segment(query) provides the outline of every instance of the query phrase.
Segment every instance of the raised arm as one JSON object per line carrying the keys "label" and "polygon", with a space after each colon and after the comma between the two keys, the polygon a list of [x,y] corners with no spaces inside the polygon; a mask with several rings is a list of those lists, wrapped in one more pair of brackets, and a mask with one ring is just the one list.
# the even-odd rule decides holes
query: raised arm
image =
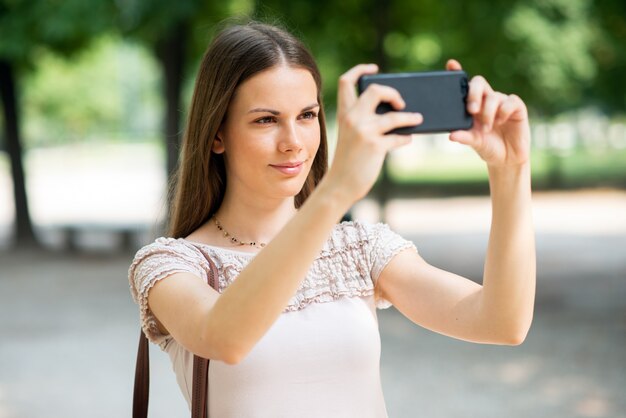
{"label": "raised arm", "polygon": [[355,201],[365,195],[376,180],[387,152],[410,142],[410,137],[383,134],[397,127],[421,123],[421,115],[399,112],[382,115],[375,114],[375,108],[382,101],[391,102],[396,109],[404,108],[404,104],[398,92],[388,87],[372,86],[357,99],[355,85],[359,75],[376,72],[376,66],[360,65],[353,68],[341,77],[339,84],[338,112],[339,138],[333,164],[328,173],[298,212],[275,237],[247,266],[233,283],[220,295],[192,275],[179,273],[158,282],[149,293],[149,306],[165,330],[190,351],[205,358],[218,359],[234,365],[243,359],[274,323],[297,290],[336,223]]}
{"label": "raised arm", "polygon": [[[536,278],[536,258],[531,205],[530,134],[526,107],[519,97],[495,92],[481,76],[471,80],[467,106],[475,121],[473,130],[452,132],[449,139],[472,147],[487,164],[492,204],[492,221],[482,286],[460,276],[431,266],[413,251],[406,251],[396,256],[382,273],[376,285],[382,295],[389,300],[406,316],[414,322],[432,330],[457,338],[476,342],[502,344],[519,344],[524,340],[532,321]],[[457,61],[448,62],[448,69],[461,69]]]}

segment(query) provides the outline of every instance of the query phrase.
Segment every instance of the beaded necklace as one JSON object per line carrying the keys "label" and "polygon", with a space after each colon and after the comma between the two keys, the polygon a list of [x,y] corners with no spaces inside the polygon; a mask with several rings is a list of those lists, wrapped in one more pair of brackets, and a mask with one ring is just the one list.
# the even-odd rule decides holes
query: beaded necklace
{"label": "beaded necklace", "polygon": [[246,242],[242,241],[228,232],[224,228],[215,216],[211,217],[218,229],[222,232],[224,237],[228,239],[234,244],[252,246],[258,248],[262,248],[266,246],[266,243]]}

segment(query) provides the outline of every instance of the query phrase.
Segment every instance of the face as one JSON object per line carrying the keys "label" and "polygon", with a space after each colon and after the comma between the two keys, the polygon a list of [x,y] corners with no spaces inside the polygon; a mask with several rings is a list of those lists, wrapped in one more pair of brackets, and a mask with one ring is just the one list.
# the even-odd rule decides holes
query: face
{"label": "face", "polygon": [[262,72],[250,78],[239,86],[228,108],[226,119],[214,142],[212,150],[216,153],[223,153],[227,172],[227,192],[243,193],[247,196],[261,194],[267,197],[281,199],[295,196],[299,193],[306,179],[320,144],[320,127],[318,119],[319,105],[317,99],[317,87],[311,74],[308,70],[280,65]]}

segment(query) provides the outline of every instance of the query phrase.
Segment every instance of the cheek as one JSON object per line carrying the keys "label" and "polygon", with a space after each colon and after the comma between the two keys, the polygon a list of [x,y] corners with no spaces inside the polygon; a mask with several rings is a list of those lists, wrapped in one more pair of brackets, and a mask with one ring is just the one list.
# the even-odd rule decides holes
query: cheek
{"label": "cheek", "polygon": [[232,155],[236,156],[237,164],[242,167],[250,167],[254,166],[258,163],[266,160],[271,151],[265,145],[265,141],[260,141],[259,138],[250,138],[250,141],[241,141],[232,151]]}
{"label": "cheek", "polygon": [[311,128],[307,133],[306,138],[307,147],[311,153],[316,153],[320,145],[321,138],[320,134],[321,130],[319,125],[315,125],[317,126]]}
{"label": "cheek", "polygon": [[268,143],[272,142],[273,138],[268,133],[256,132],[245,126],[237,126],[227,131],[226,151],[227,155],[229,153],[233,156],[237,156],[237,159],[246,159],[258,157],[259,153],[266,152],[266,148]]}

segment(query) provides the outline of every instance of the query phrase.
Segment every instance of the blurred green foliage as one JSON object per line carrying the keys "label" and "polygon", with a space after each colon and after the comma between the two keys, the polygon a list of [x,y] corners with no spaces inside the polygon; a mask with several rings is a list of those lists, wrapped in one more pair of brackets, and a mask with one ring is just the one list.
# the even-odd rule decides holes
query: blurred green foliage
{"label": "blurred green foliage", "polygon": [[77,54],[71,62],[45,50],[39,50],[35,57],[39,70],[30,73],[25,77],[22,101],[25,121],[25,144],[30,147],[96,139],[113,140],[117,138],[133,141],[141,138],[158,136],[162,109],[162,101],[159,92],[160,77],[153,58],[143,47],[112,35],[101,36],[90,48]]}
{"label": "blurred green foliage", "polygon": [[626,73],[626,2],[619,0],[595,2],[591,0],[476,0],[469,2],[446,0],[388,0],[317,1],[314,5],[306,0],[265,0],[259,12],[272,16],[285,16],[287,25],[302,33],[318,58],[327,81],[327,97],[336,93],[335,80],[340,73],[358,62],[384,61],[384,70],[391,72],[442,69],[449,58],[458,58],[470,75],[480,74],[486,77],[497,90],[518,93],[537,114],[549,116],[566,110],[591,105],[600,106],[607,112],[623,112],[626,107],[626,79],[617,75]]}
{"label": "blurred green foliage", "polygon": [[63,54],[70,54],[87,46],[93,38],[105,32],[115,31],[131,35],[149,45],[156,43],[177,22],[185,22],[189,31],[189,63],[198,61],[218,22],[228,16],[247,15],[265,20],[283,22],[287,28],[302,36],[314,51],[324,75],[329,106],[333,107],[337,76],[357,62],[381,61],[386,71],[410,71],[442,68],[449,57],[458,58],[470,74],[483,74],[498,90],[519,93],[539,115],[553,115],[565,110],[593,104],[610,112],[623,111],[626,107],[626,81],[622,75],[626,70],[626,2],[614,0],[595,2],[591,0],[476,0],[468,3],[446,0],[345,0],[340,2],[299,0],[234,0],[215,2],[195,0],[131,0],[120,2],[109,0],[29,0],[0,0],[0,56],[20,65],[40,68],[43,63],[39,60],[42,48]]}
{"label": "blurred green foliage", "polygon": [[[497,90],[519,93],[536,115],[550,117],[571,109],[594,106],[610,114],[623,113],[626,108],[626,10],[626,1],[560,0],[479,0],[468,2],[445,0],[346,0],[339,2],[324,0],[230,0],[221,2],[148,0],[113,1],[109,0],[0,0],[0,58],[12,62],[22,73],[26,136],[30,145],[89,137],[104,131],[110,137],[152,135],[159,129],[164,100],[157,90],[164,79],[155,60],[158,45],[174,26],[183,23],[187,32],[186,43],[185,98],[180,106],[184,114],[197,64],[219,22],[230,16],[250,16],[284,26],[305,40],[317,57],[325,82],[325,102],[331,113],[335,103],[336,81],[341,73],[359,62],[377,62],[388,72],[441,69],[450,56],[459,59],[468,73],[484,75]],[[130,36],[134,41],[123,41],[120,36]],[[70,62],[63,59],[74,54]]]}
{"label": "blurred green foliage", "polygon": [[116,7],[113,1],[105,0],[0,0],[0,59],[8,60],[17,68],[23,67],[32,68],[37,67],[37,52],[44,48],[66,56],[88,47],[93,39],[114,27]]}
{"label": "blurred green foliage", "polygon": [[191,52],[190,56],[192,60],[197,58],[202,54],[212,35],[215,25],[219,22],[231,16],[249,16],[254,14],[255,4],[254,0],[236,0],[218,1],[184,0],[171,1],[167,0],[130,0],[116,3],[117,7],[118,28],[121,32],[142,40],[149,44],[154,44],[159,41],[179,22],[185,22],[187,29],[191,34],[189,48]]}

